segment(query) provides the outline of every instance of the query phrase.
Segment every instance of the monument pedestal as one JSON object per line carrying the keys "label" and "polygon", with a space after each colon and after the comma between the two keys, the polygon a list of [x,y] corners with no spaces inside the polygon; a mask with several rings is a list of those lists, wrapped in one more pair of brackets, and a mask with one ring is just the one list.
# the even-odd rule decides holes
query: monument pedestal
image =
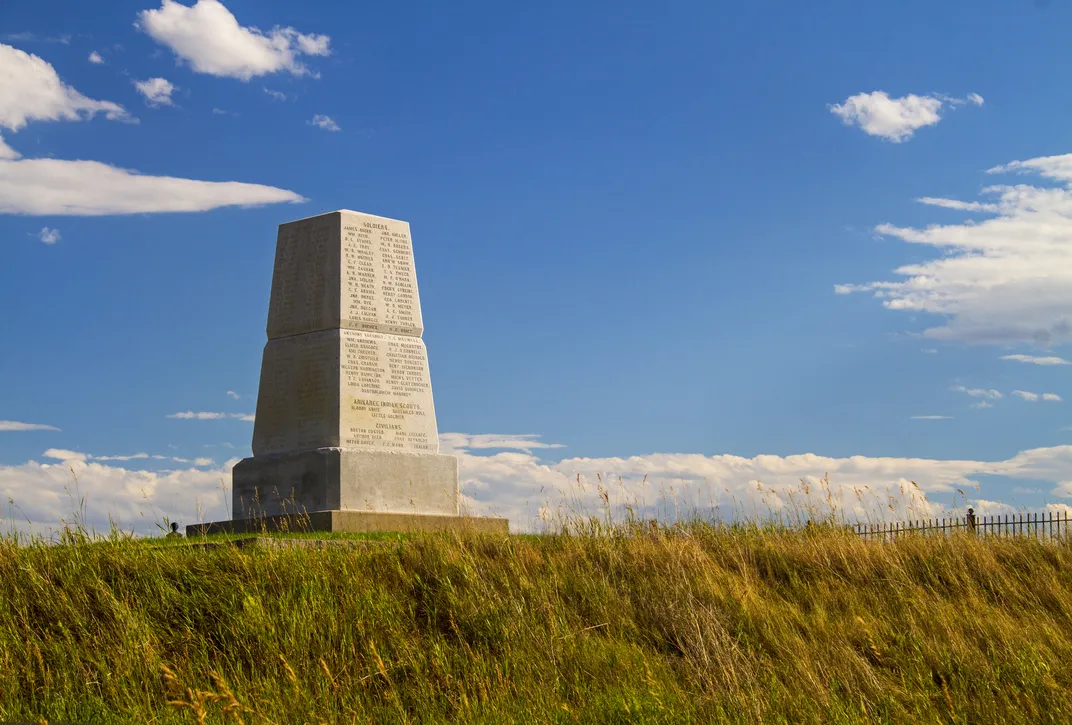
{"label": "monument pedestal", "polygon": [[509,534],[507,518],[481,517],[340,510],[314,512],[302,515],[281,515],[186,526],[186,537],[226,533],[240,534],[277,533],[364,533],[385,532],[406,533],[429,532],[445,532],[505,535]]}
{"label": "monument pedestal", "polygon": [[339,510],[445,515],[458,516],[458,459],[448,455],[350,450],[339,448],[322,448],[314,450],[246,458],[233,468],[232,514],[235,519]]}
{"label": "monument pedestal", "polygon": [[322,448],[314,450],[245,458],[233,467],[232,520],[187,526],[187,536],[216,533],[301,532],[416,532],[445,531],[508,534],[507,519],[459,516],[458,500],[458,461],[454,456]]}
{"label": "monument pedestal", "polygon": [[252,444],[253,455],[233,467],[232,521],[188,526],[188,532],[286,530],[325,531],[377,531],[468,530],[507,533],[507,520],[459,516],[458,459],[438,453],[439,445],[409,227],[407,222],[343,210],[280,225],[278,237]]}

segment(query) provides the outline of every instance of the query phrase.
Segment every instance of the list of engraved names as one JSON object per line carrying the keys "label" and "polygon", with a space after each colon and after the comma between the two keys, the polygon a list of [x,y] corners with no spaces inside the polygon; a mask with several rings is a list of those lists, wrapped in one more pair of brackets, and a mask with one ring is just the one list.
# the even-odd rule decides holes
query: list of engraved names
{"label": "list of engraved names", "polygon": [[412,247],[407,225],[403,223],[356,218],[344,216],[342,228],[341,280],[343,289],[341,314],[343,327],[415,336],[420,336],[423,331],[414,270]]}
{"label": "list of engraved names", "polygon": [[343,374],[341,434],[343,446],[433,453],[438,452],[438,444],[425,346],[419,339],[383,334],[345,330],[342,334],[341,370]]}

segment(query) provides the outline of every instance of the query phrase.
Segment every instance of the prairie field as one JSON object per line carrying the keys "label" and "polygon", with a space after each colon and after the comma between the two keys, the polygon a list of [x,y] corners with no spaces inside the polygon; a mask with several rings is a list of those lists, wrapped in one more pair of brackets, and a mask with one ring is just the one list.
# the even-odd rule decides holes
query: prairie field
{"label": "prairie field", "polygon": [[193,545],[198,541],[87,536],[69,531],[60,542],[0,541],[0,721],[95,723],[698,723],[721,722],[1055,723],[1072,721],[1072,544],[1060,539],[984,538],[966,534],[905,536],[893,541],[865,541],[838,524],[797,527],[695,523],[652,529],[645,524],[576,527],[538,536],[425,535],[375,538],[355,548],[307,549]]}

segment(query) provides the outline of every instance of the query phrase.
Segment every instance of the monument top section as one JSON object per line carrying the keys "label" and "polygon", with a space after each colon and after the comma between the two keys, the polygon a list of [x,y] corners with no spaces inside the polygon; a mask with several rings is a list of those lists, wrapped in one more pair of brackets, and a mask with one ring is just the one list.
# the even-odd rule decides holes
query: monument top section
{"label": "monument top section", "polygon": [[340,210],[279,225],[268,318],[267,333],[269,340],[293,335],[332,329],[348,329],[421,337],[423,329],[409,224],[403,221],[346,210]]}

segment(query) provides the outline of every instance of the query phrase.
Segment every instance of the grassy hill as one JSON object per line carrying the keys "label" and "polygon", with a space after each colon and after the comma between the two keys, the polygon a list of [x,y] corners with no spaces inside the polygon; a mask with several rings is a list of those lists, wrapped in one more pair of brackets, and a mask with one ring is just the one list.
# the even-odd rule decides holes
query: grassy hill
{"label": "grassy hill", "polygon": [[190,546],[113,539],[46,546],[0,542],[0,720],[100,723],[336,723],[749,722],[1040,723],[1072,721],[1072,544],[1022,538],[980,541],[972,537],[910,537],[891,543],[865,542],[833,526],[801,532],[694,525],[658,532],[489,538],[438,535],[379,540],[354,551]]}

